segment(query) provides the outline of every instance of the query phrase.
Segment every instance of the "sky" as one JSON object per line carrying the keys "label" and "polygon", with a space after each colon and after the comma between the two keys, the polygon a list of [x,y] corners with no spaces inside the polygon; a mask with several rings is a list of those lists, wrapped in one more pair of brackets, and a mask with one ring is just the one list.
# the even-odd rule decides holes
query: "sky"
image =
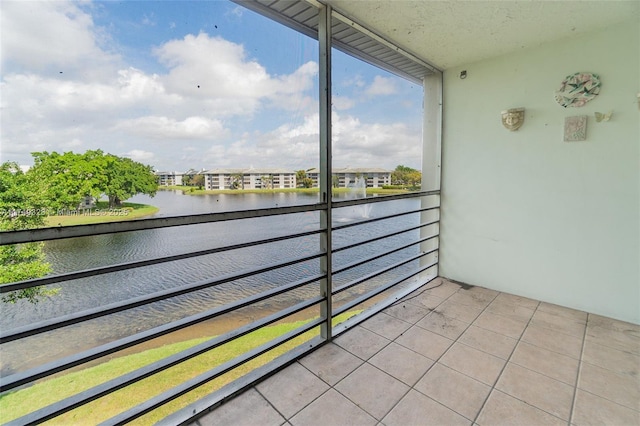
{"label": "sky", "polygon": [[[318,42],[228,1],[51,1],[0,1],[0,162],[14,161],[21,165],[33,165],[31,151],[82,152],[93,149],[131,158],[163,171],[184,171],[191,169],[274,167],[295,170],[318,167]],[[333,54],[332,118],[333,167],[378,167],[393,169],[399,164],[421,168],[422,87],[335,50]]]}

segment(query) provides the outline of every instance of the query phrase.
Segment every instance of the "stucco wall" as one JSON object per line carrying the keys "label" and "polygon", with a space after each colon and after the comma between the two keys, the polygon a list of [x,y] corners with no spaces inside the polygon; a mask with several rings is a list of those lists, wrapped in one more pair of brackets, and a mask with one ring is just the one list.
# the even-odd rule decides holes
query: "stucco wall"
{"label": "stucco wall", "polygon": [[[629,22],[596,33],[449,70],[444,75],[444,112],[442,152],[442,201],[440,274],[449,278],[633,322],[640,324],[640,114],[637,98],[640,88],[640,48],[638,22]],[[599,73],[602,84],[600,95],[582,108],[563,108],[554,101],[554,92],[564,77],[578,71]],[[562,142],[565,116],[588,115],[587,141],[583,142]],[[512,133],[501,125],[500,111],[516,107],[526,107],[524,126]],[[614,111],[610,122],[596,123],[594,112]],[[467,69],[467,79],[459,79],[458,73]]]}

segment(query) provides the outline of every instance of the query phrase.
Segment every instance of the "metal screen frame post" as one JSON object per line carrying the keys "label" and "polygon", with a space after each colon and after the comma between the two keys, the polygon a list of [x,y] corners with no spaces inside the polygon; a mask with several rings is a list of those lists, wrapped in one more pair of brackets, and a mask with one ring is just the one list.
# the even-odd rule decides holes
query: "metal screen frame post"
{"label": "metal screen frame post", "polygon": [[[423,152],[422,165],[423,169],[421,187],[422,191],[440,191],[441,187],[442,133],[443,81],[443,75],[440,71],[424,77],[423,84]],[[421,201],[421,208],[432,207],[431,197],[422,196]],[[424,210],[421,214],[421,224],[432,219],[431,212]],[[421,243],[421,251],[425,252],[432,248],[433,241]],[[441,209],[439,208],[437,213],[439,222],[435,225],[437,234],[440,234],[440,215]],[[427,228],[421,228],[421,238],[428,236],[431,231]],[[441,206],[441,198],[439,193],[434,197],[437,197],[437,207]],[[434,255],[436,262],[439,262],[439,249]],[[441,243],[438,236],[434,244],[439,248]],[[421,260],[421,266],[430,260],[426,257]],[[436,263],[435,274],[440,272]]]}
{"label": "metal screen frame post", "polygon": [[329,342],[332,338],[332,200],[332,184],[331,173],[332,169],[331,140],[331,24],[331,7],[323,4],[319,9],[318,39],[319,43],[319,114],[320,120],[319,129],[320,167],[319,182],[321,203],[325,203],[326,208],[320,211],[320,226],[323,231],[320,235],[320,249],[326,254],[321,260],[321,271],[325,276],[320,283],[320,291],[324,301],[321,305],[321,316],[324,320],[321,326],[321,337]]}

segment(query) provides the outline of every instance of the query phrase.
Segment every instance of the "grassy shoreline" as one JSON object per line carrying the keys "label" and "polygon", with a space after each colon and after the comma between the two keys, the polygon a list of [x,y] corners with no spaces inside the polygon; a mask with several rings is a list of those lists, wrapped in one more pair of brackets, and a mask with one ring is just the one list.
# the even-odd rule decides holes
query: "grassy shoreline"
{"label": "grassy shoreline", "polygon": [[[320,192],[318,188],[291,188],[263,189],[211,190],[197,189],[196,187],[186,186],[164,186],[157,189],[160,190],[169,190],[182,191],[184,195],[207,195],[230,194],[258,194],[281,193],[304,193],[311,194]],[[381,194],[388,195],[393,194],[406,193],[411,192],[407,189],[398,189],[368,188],[366,190],[367,195]],[[352,189],[348,188],[333,188],[332,191],[335,194],[349,193]]]}
{"label": "grassy shoreline", "polygon": [[[303,325],[312,319],[307,319],[264,327],[249,334],[120,390],[55,418],[46,423],[60,425],[89,424],[98,424],[179,384],[213,368],[271,340]],[[216,336],[191,339],[128,355],[114,358],[98,365],[45,380],[23,389],[0,396],[0,423],[2,424],[77,393],[204,342]],[[317,327],[292,340],[167,404],[138,419],[134,424],[153,424],[170,414],[205,396],[258,367],[265,364],[306,341],[318,335]],[[334,319],[334,324],[343,321],[360,311],[346,313]]]}
{"label": "grassy shoreline", "polygon": [[109,209],[107,201],[99,201],[94,208],[88,209],[71,210],[61,211],[64,214],[54,215],[50,215],[45,218],[45,226],[49,227],[68,226],[130,220],[137,219],[155,214],[160,210],[157,207],[150,205],[124,202],[119,208]]}

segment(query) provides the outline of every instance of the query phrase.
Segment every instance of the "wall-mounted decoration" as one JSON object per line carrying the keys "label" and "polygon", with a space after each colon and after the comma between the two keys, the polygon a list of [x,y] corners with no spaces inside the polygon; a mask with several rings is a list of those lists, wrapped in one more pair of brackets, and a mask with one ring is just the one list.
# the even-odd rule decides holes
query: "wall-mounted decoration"
{"label": "wall-mounted decoration", "polygon": [[586,141],[587,115],[581,116],[565,117],[564,136],[564,142],[582,141]]}
{"label": "wall-mounted decoration", "polygon": [[502,123],[504,127],[512,131],[518,130],[522,125],[524,121],[524,108],[513,108],[501,112],[502,119]]}
{"label": "wall-mounted decoration", "polygon": [[599,93],[601,85],[598,74],[585,72],[579,72],[568,76],[563,80],[560,87],[555,93],[555,99],[562,107],[581,107],[594,98]]}
{"label": "wall-mounted decoration", "polygon": [[605,113],[596,112],[594,113],[596,121],[597,122],[608,122],[610,119],[613,113],[613,112],[611,109],[609,112]]}

